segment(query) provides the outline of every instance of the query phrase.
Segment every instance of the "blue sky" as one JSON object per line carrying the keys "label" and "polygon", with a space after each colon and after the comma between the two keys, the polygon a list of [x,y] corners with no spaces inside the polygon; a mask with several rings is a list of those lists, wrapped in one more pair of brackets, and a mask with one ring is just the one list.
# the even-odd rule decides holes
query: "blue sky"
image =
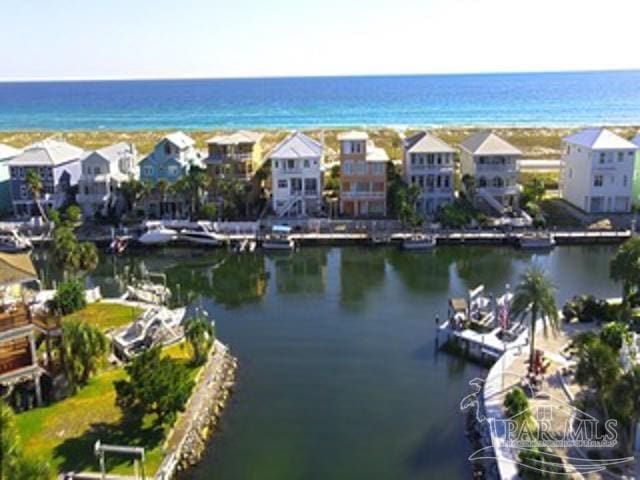
{"label": "blue sky", "polygon": [[220,77],[483,72],[611,69],[640,69],[640,1],[636,0],[385,0],[227,0],[0,0],[2,23],[0,30],[0,79],[139,78]]}

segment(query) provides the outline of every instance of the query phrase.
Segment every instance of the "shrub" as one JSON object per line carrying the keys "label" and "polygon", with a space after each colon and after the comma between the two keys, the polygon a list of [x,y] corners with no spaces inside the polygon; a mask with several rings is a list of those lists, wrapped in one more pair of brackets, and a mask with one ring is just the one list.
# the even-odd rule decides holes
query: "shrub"
{"label": "shrub", "polygon": [[48,305],[51,312],[60,316],[68,315],[81,309],[86,306],[86,301],[84,289],[79,280],[70,280],[59,285],[54,297],[50,300]]}
{"label": "shrub", "polygon": [[193,388],[193,381],[186,366],[171,358],[161,356],[161,348],[157,346],[147,350],[133,360],[125,369],[130,379],[115,382],[116,398],[116,404],[128,415],[138,416],[148,414],[155,414],[157,424],[171,425],[175,422],[178,412],[183,411]]}
{"label": "shrub", "polygon": [[631,334],[627,325],[620,322],[610,322],[604,326],[600,333],[600,339],[606,344],[616,351],[620,350],[624,342],[631,343]]}

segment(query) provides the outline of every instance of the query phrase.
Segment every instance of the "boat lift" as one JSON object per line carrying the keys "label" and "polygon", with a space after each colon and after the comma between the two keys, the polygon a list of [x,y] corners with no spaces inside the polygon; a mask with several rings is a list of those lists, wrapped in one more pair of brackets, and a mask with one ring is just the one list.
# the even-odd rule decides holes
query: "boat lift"
{"label": "boat lift", "polygon": [[102,444],[100,440],[97,440],[94,446],[94,453],[100,460],[101,479],[106,480],[105,453],[112,453],[124,455],[128,455],[134,457],[134,474],[136,479],[145,480],[144,461],[145,455],[145,451],[143,447],[133,447]]}

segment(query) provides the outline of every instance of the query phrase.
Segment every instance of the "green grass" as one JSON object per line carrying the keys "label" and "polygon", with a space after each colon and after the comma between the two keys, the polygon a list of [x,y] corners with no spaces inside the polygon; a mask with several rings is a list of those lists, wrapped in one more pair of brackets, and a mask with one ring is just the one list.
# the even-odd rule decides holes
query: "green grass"
{"label": "green grass", "polygon": [[[93,445],[98,439],[105,443],[145,447],[145,473],[151,476],[158,468],[164,457],[162,449],[167,431],[155,425],[153,416],[149,415],[144,418],[141,424],[134,424],[123,418],[121,410],[116,406],[114,382],[127,377],[124,369],[118,368],[102,372],[94,377],[73,396],[47,406],[22,413],[17,416],[17,426],[21,441],[27,454],[49,461],[56,471],[99,471],[99,465],[93,453]],[[133,466],[129,459],[112,455],[107,457],[107,469],[113,473],[133,475]],[[190,352],[183,344],[177,344],[165,349],[165,354],[188,364]],[[190,374],[196,377],[199,368],[190,368]]]}
{"label": "green grass", "polygon": [[112,329],[121,327],[130,323],[136,319],[143,311],[142,309],[113,303],[99,302],[87,305],[84,309],[67,316],[62,320],[74,319],[89,323],[99,328],[103,331],[107,331]]}

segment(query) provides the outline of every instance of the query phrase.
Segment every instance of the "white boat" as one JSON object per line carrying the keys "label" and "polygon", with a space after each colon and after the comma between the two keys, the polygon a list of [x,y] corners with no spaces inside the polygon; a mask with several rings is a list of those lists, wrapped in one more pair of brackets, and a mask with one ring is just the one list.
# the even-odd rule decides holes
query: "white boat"
{"label": "white boat", "polygon": [[184,332],[182,324],[186,311],[185,307],[172,310],[160,306],[148,309],[137,319],[129,325],[114,332],[112,336],[112,343],[116,356],[125,361],[129,360],[149,348],[156,345],[167,345],[179,342],[184,338]]}
{"label": "white boat", "polygon": [[126,298],[152,304],[165,304],[170,299],[171,293],[170,289],[165,286],[144,281],[133,286],[127,286]]}
{"label": "white boat", "polygon": [[21,252],[29,250],[33,247],[32,242],[27,238],[22,236],[15,230],[0,230],[0,251],[10,253]]}
{"label": "white boat", "polygon": [[272,231],[263,238],[262,243],[262,248],[266,250],[285,251],[293,251],[296,246],[295,242],[291,237],[291,228],[287,226],[276,226],[278,225],[272,227]]}
{"label": "white boat", "polygon": [[549,233],[543,232],[538,233],[525,233],[518,236],[517,241],[518,246],[522,249],[552,249],[555,245],[555,240],[553,236]]}
{"label": "white boat", "polygon": [[217,233],[204,224],[198,223],[196,226],[180,230],[179,239],[187,241],[195,244],[211,246],[218,246],[222,243]]}
{"label": "white boat", "polygon": [[404,250],[421,251],[429,250],[433,249],[436,245],[436,239],[434,236],[422,234],[413,234],[411,237],[404,239],[402,243],[402,247]]}
{"label": "white boat", "polygon": [[160,223],[155,224],[147,224],[147,230],[139,237],[138,241],[144,245],[161,245],[166,244],[177,239],[178,235],[176,231],[165,227]]}

